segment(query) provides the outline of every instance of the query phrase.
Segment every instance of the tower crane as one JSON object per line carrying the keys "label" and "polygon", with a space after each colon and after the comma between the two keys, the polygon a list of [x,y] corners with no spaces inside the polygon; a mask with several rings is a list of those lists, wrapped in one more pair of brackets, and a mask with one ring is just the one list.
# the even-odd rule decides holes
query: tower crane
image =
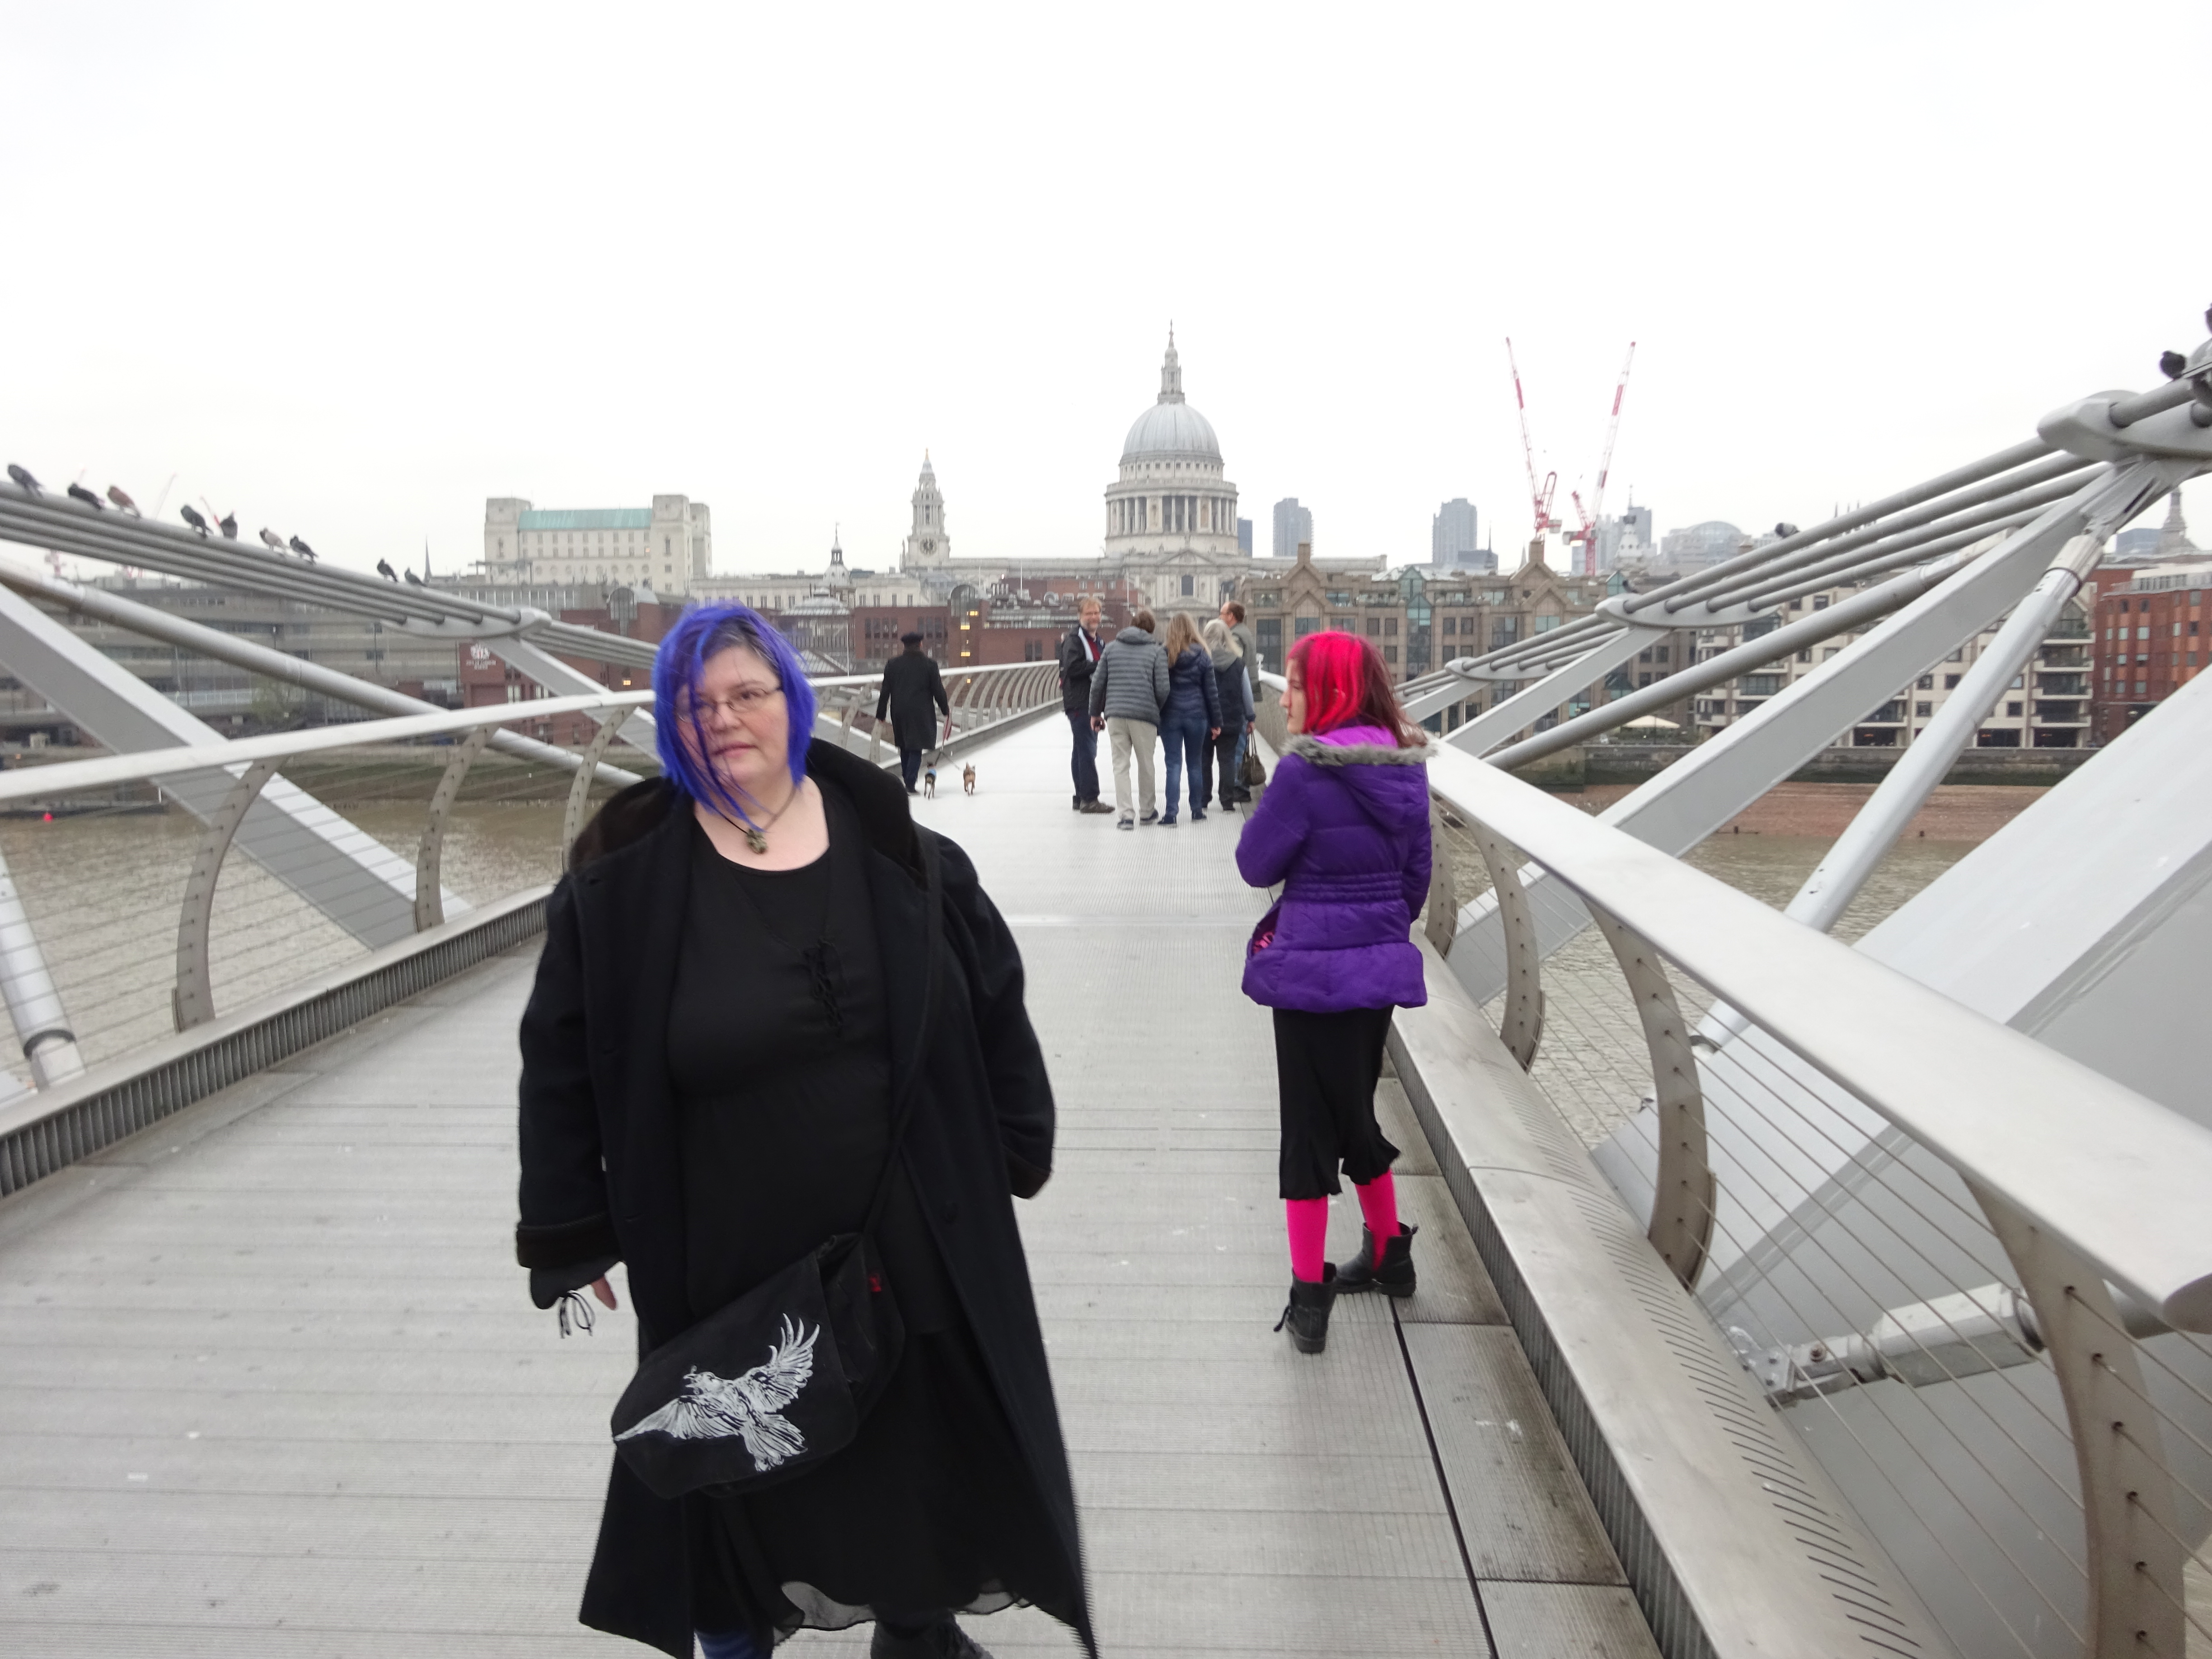
{"label": "tower crane", "polygon": [[1578,490],[1571,491],[1581,527],[1569,540],[1582,549],[1582,574],[1595,573],[1595,541],[1606,485],[1620,420],[1623,400],[1637,343],[1632,340],[1616,386],[1601,463],[1590,501],[1585,507]]}
{"label": "tower crane", "polygon": [[1526,413],[1525,399],[1510,336],[1505,340],[1519,414],[1520,428],[1534,520],[1534,536],[1539,541],[1550,531],[1559,527],[1559,521],[1552,516],[1552,503],[1557,483],[1557,471],[1549,472],[1539,483]]}

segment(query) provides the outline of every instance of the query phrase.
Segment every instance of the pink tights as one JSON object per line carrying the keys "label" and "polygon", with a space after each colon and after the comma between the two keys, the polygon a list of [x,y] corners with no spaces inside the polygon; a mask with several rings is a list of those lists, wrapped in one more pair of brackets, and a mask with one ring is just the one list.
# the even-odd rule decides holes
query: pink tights
{"label": "pink tights", "polygon": [[[1326,1256],[1328,1200],[1323,1198],[1284,1200],[1293,1277],[1311,1284],[1322,1279]],[[1392,1173],[1386,1170],[1369,1184],[1354,1183],[1365,1225],[1375,1239],[1377,1267],[1384,1242],[1398,1236],[1400,1230]]]}

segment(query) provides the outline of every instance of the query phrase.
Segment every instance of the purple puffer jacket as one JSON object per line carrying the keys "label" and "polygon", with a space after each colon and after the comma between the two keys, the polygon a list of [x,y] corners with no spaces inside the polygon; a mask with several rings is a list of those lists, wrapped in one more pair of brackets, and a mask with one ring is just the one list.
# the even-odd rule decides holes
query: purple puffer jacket
{"label": "purple puffer jacket", "polygon": [[1242,988],[1261,1005],[1310,1012],[1425,1005],[1426,1000],[1422,958],[1409,938],[1412,921],[1427,896],[1431,855],[1425,749],[1400,749],[1382,728],[1349,726],[1321,735],[1292,737],[1240,840],[1236,857],[1243,879],[1255,887],[1284,884],[1281,899],[1249,945]]}

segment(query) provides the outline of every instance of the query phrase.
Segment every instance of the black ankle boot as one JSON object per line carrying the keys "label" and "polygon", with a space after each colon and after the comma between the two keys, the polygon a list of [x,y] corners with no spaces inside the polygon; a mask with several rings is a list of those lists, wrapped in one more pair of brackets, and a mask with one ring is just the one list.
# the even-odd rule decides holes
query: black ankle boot
{"label": "black ankle boot", "polygon": [[1386,1242],[1379,1267],[1375,1261],[1373,1233],[1363,1226],[1361,1250],[1357,1257],[1338,1267],[1335,1283],[1339,1294],[1352,1294],[1376,1289],[1390,1297],[1403,1297],[1413,1295],[1418,1279],[1410,1255],[1410,1244],[1418,1227],[1401,1222],[1400,1235]]}
{"label": "black ankle boot", "polygon": [[1331,1310],[1337,1290],[1337,1269],[1331,1264],[1324,1264],[1322,1279],[1316,1283],[1293,1279],[1285,1311],[1274,1328],[1280,1332],[1287,1323],[1293,1345],[1300,1352],[1318,1353],[1324,1351]]}

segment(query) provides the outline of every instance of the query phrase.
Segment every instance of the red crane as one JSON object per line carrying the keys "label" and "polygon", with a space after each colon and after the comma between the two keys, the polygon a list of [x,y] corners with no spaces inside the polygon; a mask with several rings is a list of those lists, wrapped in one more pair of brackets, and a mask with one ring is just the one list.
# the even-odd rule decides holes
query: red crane
{"label": "red crane", "polygon": [[1602,501],[1620,420],[1623,400],[1637,343],[1632,341],[1616,385],[1601,459],[1591,501],[1585,508],[1578,490],[1571,492],[1580,522],[1580,530],[1569,539],[1583,550],[1583,574],[1592,573],[1597,526],[1601,519]]}
{"label": "red crane", "polygon": [[1557,483],[1557,472],[1548,473],[1540,484],[1538,480],[1527,418],[1525,401],[1510,337],[1505,340],[1519,413],[1520,426],[1534,520],[1534,535],[1539,540],[1549,531],[1559,527],[1559,521],[1552,516],[1551,507]]}

